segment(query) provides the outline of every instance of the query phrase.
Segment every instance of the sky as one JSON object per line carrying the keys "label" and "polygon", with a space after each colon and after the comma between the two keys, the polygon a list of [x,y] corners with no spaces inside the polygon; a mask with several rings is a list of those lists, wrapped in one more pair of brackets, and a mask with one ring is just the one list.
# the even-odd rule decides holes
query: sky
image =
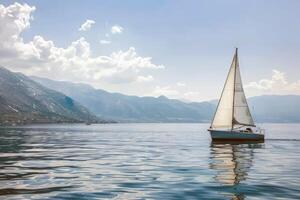
{"label": "sky", "polygon": [[257,0],[247,1],[229,0],[225,1],[211,0],[189,0],[185,1],[173,0],[153,0],[149,1],[131,0],[114,0],[100,1],[92,0],[83,1],[73,0],[13,1],[1,0],[0,5],[0,65],[17,72],[59,80],[86,83],[100,89],[131,95],[146,96],[157,96],[164,95],[168,97],[189,101],[203,101],[219,98],[234,52],[235,46],[239,48],[239,60],[246,96],[254,96],[266,94],[295,94],[300,95],[300,12],[300,0]]}

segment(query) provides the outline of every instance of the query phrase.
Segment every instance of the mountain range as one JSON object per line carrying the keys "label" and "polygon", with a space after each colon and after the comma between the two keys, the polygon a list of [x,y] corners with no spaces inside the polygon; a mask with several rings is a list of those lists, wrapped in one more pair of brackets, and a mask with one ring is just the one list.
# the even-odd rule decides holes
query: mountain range
{"label": "mountain range", "polygon": [[[216,107],[218,101],[214,100],[207,102],[192,102],[190,103],[168,98],[164,96],[156,97],[141,97],[124,95],[119,93],[111,93],[104,90],[94,88],[86,84],[66,82],[64,81],[55,81],[48,79],[36,77],[32,77],[32,79],[47,87],[61,92],[75,99],[98,116],[102,118],[115,120],[121,122],[210,122]],[[264,95],[248,98],[248,103],[255,122],[277,122],[292,123],[300,122],[300,95]]]}
{"label": "mountain range", "polygon": [[35,77],[30,77],[34,80],[47,87],[65,94],[75,99],[98,116],[102,118],[114,120],[121,122],[208,122],[216,106],[208,102],[194,103],[187,103],[173,99],[169,99],[165,96],[161,96],[157,98],[153,97],[141,97],[124,95],[119,93],[111,93],[104,90],[94,88],[86,84],[74,83],[62,81],[55,81],[43,78]]}
{"label": "mountain range", "polygon": [[255,121],[259,122],[280,123],[300,123],[300,95],[264,95],[262,96],[258,96],[249,98],[248,101],[249,107]]}
{"label": "mountain range", "polygon": [[[12,72],[0,66],[0,124],[16,124],[39,123],[60,123],[64,122],[69,123],[90,121],[94,123],[111,122],[182,122],[210,122],[216,107],[217,100],[213,100],[208,102],[185,102],[174,99],[170,99],[164,96],[156,97],[145,97],[131,96],[118,93],[113,93],[100,89],[96,89],[91,86],[86,84],[52,80],[38,77],[28,77],[23,74]],[[300,96],[296,95],[266,95],[248,98],[248,103],[252,114],[256,122],[274,122],[279,123],[300,122]]]}
{"label": "mountain range", "polygon": [[39,123],[84,122],[88,120],[96,122],[97,121],[102,121],[87,109],[69,96],[45,87],[20,73],[14,73],[0,66],[0,124],[16,124]]}

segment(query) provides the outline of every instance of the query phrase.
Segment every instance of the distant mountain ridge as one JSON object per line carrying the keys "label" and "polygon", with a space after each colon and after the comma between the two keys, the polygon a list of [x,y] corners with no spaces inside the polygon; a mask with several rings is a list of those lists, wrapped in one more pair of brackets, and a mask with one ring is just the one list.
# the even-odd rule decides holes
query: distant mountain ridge
{"label": "distant mountain ridge", "polygon": [[250,109],[255,121],[259,122],[282,123],[300,123],[300,95],[262,95],[264,96],[259,96],[248,98],[248,102]]}
{"label": "distant mountain ridge", "polygon": [[163,96],[157,98],[153,97],[141,97],[124,95],[119,93],[110,93],[100,89],[96,89],[86,84],[81,84],[62,81],[55,81],[48,79],[36,77],[31,77],[36,81],[47,87],[61,92],[75,99],[94,113],[100,117],[106,117],[106,119],[112,119],[121,122],[208,122],[214,110],[214,105],[207,102],[197,103],[187,103],[173,99],[169,99]]}
{"label": "distant mountain ridge", "polygon": [[[169,99],[163,96],[157,98],[153,97],[141,97],[124,95],[119,93],[112,93],[99,89],[95,89],[91,86],[86,84],[66,82],[64,81],[56,81],[48,79],[36,77],[31,77],[36,81],[47,87],[61,92],[73,98],[79,102],[100,117],[104,117],[122,122],[210,122],[215,111],[217,100],[215,100],[208,102],[194,102],[188,103],[173,99]],[[300,96],[294,95],[267,95],[263,96],[252,97],[248,99],[251,112],[256,122],[300,122]]]}
{"label": "distant mountain ridge", "polygon": [[15,124],[38,123],[50,123],[73,122],[95,121],[100,120],[95,116],[89,110],[82,106],[71,98],[61,93],[45,87],[20,73],[14,73],[0,66],[0,124]]}

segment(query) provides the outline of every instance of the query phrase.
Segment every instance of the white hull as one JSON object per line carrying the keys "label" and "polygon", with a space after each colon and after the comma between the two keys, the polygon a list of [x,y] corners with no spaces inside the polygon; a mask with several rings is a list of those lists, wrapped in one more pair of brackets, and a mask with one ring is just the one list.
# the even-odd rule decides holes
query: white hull
{"label": "white hull", "polygon": [[217,141],[215,140],[225,141],[223,140],[238,141],[264,141],[264,136],[263,134],[255,133],[249,133],[234,131],[213,130],[212,130],[209,130],[211,135],[212,140]]}

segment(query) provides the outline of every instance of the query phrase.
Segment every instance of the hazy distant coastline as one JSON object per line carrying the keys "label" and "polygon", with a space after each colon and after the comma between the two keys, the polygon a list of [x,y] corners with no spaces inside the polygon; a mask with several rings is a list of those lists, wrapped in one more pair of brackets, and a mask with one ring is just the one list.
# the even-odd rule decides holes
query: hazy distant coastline
{"label": "hazy distant coastline", "polygon": [[[217,100],[201,102],[185,102],[174,99],[170,99],[164,96],[156,97],[145,97],[131,96],[118,93],[111,93],[100,89],[96,89],[89,85],[85,84],[81,84],[62,81],[58,81],[37,77],[31,77],[44,86],[61,92],[71,97],[76,100],[91,111],[96,115],[101,118],[114,120],[120,122],[150,122],[148,123],[154,122],[159,123],[163,122],[174,123],[210,123],[212,117],[216,107]],[[259,123],[300,123],[300,95],[262,95],[248,98],[248,101],[250,109],[255,121]]]}
{"label": "hazy distant coastline", "polygon": [[[14,73],[2,67],[0,69],[0,109],[1,113],[0,120],[1,125],[43,124],[48,123],[83,123],[87,122],[96,123],[196,123],[209,123],[216,108],[216,101],[202,102],[185,102],[174,99],[170,99],[164,96],[157,97],[146,97],[130,96],[118,93],[111,93],[100,89],[96,89],[89,85],[60,81],[56,81],[38,77],[28,77],[20,73]],[[300,96],[296,95],[265,95],[248,98],[249,105],[255,121],[259,123],[300,123]]]}

